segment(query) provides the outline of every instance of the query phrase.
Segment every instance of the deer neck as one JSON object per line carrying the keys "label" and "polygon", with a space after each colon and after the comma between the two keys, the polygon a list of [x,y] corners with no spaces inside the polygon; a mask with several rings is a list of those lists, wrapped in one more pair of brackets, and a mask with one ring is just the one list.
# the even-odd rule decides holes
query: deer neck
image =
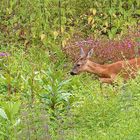
{"label": "deer neck", "polygon": [[89,61],[87,67],[88,67],[87,70],[88,72],[93,73],[99,76],[106,75],[105,69],[106,70],[107,69],[107,65],[102,65],[95,63],[91,61]]}

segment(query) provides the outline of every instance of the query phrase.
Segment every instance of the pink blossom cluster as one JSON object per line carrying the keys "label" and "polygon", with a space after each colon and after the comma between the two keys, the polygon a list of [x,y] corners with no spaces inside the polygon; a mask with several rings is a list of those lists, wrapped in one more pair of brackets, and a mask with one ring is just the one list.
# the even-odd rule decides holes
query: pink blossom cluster
{"label": "pink blossom cluster", "polygon": [[94,53],[93,57],[95,62],[102,63],[115,62],[124,59],[129,59],[133,58],[137,56],[140,56],[140,33],[136,33],[138,34],[130,34],[125,37],[121,40],[110,40],[106,38],[102,38],[96,39],[91,38],[81,39],[77,41],[71,42],[68,45],[64,50],[68,56],[69,56],[74,60],[76,60],[79,56],[79,51],[81,46],[85,51],[86,52],[92,48],[94,49]]}

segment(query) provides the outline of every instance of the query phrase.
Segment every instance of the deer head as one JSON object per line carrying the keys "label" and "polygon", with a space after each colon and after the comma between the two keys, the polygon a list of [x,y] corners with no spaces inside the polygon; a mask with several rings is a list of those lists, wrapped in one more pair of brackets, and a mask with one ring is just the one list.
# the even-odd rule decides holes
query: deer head
{"label": "deer head", "polygon": [[87,71],[87,66],[89,59],[89,57],[90,59],[93,53],[93,49],[91,49],[86,55],[83,49],[82,47],[80,50],[80,57],[76,62],[74,65],[74,66],[71,72],[69,73],[72,75],[76,75],[82,72]]}

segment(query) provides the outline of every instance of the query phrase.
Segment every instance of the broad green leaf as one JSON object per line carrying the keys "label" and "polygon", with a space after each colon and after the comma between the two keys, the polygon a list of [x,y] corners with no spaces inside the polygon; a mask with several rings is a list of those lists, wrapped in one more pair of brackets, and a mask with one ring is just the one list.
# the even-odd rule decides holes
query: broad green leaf
{"label": "broad green leaf", "polygon": [[5,112],[1,107],[0,110],[0,116],[5,119],[9,119],[8,118]]}

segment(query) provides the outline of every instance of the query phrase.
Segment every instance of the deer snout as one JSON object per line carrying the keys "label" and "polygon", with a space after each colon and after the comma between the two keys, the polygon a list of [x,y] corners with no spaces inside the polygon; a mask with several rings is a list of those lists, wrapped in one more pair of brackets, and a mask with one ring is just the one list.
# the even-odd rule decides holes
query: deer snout
{"label": "deer snout", "polygon": [[72,70],[70,73],[72,75],[76,75],[76,72],[75,74]]}

